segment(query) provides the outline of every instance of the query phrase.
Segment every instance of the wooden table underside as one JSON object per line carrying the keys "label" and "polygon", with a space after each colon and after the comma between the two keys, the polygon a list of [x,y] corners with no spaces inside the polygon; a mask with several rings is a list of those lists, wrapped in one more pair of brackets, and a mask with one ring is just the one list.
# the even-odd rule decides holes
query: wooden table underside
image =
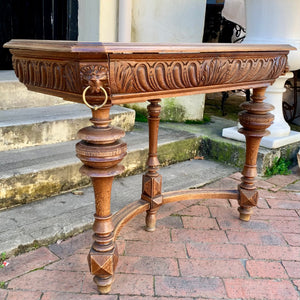
{"label": "wooden table underside", "polygon": [[[92,105],[100,105],[105,100],[100,88],[104,88],[108,95],[108,101],[104,106],[96,110],[92,109],[92,126],[81,129],[78,134],[81,141],[76,146],[77,155],[82,162],[81,172],[91,177],[95,193],[95,203],[94,242],[88,257],[91,273],[95,275],[94,279],[101,293],[108,293],[112,284],[118,256],[115,240],[122,227],[135,216],[146,211],[146,230],[151,231],[155,230],[156,214],[160,206],[166,203],[184,200],[214,198],[227,199],[237,199],[239,204],[240,220],[249,221],[252,207],[257,204],[258,194],[255,184],[257,154],[261,138],[268,134],[267,129],[272,122],[274,116],[268,112],[273,109],[272,105],[263,103],[265,90],[273,81],[285,71],[288,51],[294,49],[286,45],[256,45],[188,44],[150,44],[92,43],[14,40],[4,45],[12,51],[14,68],[19,79],[31,90],[62,97],[66,100],[82,103],[82,93],[89,86],[86,96],[87,101]],[[236,190],[187,190],[162,193],[162,178],[158,171],[157,144],[160,113],[160,98],[166,97],[236,89],[253,88],[252,101],[241,104],[243,111],[238,115],[243,128],[239,129],[246,137],[246,157],[240,185]],[[128,205],[114,215],[110,213],[111,188],[114,177],[124,171],[120,163],[126,154],[127,146],[121,139],[125,134],[123,130],[110,126],[109,112],[112,105],[148,101],[149,151],[147,163],[148,169],[143,178],[141,199]]]}

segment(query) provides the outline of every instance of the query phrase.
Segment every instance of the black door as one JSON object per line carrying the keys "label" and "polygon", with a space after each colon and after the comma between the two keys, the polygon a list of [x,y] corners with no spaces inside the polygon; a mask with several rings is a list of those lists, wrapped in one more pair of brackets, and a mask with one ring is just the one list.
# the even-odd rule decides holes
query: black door
{"label": "black door", "polygon": [[29,39],[60,40],[77,40],[78,34],[78,0],[0,0],[0,70],[7,70],[12,69],[11,60],[11,56],[8,49],[3,49],[2,45],[11,39]]}

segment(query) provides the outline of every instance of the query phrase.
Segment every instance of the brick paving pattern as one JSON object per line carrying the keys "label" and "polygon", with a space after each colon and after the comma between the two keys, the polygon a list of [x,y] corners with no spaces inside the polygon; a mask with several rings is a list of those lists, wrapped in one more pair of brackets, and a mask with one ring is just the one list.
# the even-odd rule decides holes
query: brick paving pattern
{"label": "brick paving pattern", "polygon": [[[249,223],[239,221],[236,201],[228,200],[216,200],[186,201],[166,205],[159,210],[157,230],[152,233],[143,231],[144,215],[138,216],[125,226],[118,239],[118,245],[120,256],[114,283],[110,295],[98,295],[95,285],[89,272],[86,257],[92,241],[92,232],[88,231],[67,240],[11,258],[8,266],[0,270],[0,280],[5,286],[0,289],[0,300],[97,300],[137,300],[141,299],[156,300],[175,299],[179,300],[204,299],[274,299],[295,300],[300,299],[300,191],[293,190],[288,186],[300,181],[299,175],[292,174],[285,176],[274,176],[268,179],[261,179],[258,183],[260,190],[260,202]],[[238,183],[240,174],[238,173],[214,183],[210,187],[226,186],[230,188]]]}

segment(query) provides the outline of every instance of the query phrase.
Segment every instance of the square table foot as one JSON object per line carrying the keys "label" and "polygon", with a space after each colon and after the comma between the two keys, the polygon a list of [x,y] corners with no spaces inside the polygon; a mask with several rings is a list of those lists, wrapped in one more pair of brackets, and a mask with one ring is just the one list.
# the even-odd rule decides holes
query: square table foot
{"label": "square table foot", "polygon": [[156,215],[159,208],[159,206],[155,208],[153,208],[147,211],[145,222],[146,221],[145,231],[151,232],[155,231],[156,227],[156,219],[157,221]]}
{"label": "square table foot", "polygon": [[252,208],[239,207],[238,210],[240,213],[239,219],[246,222],[250,221],[251,216],[252,212]]}
{"label": "square table foot", "polygon": [[111,290],[112,284],[114,280],[114,278],[115,277],[111,276],[107,278],[100,278],[96,276],[94,278],[94,282],[96,283],[99,294],[109,294],[109,293]]}

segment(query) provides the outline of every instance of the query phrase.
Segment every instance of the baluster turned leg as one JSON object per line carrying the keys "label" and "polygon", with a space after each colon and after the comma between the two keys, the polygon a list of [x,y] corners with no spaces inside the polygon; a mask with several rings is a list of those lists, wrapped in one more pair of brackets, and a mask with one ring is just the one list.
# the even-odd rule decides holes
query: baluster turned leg
{"label": "baluster turned leg", "polygon": [[142,192],[141,198],[146,201],[150,202],[150,208],[147,212],[146,219],[146,231],[154,231],[156,223],[156,214],[159,207],[162,203],[162,197],[161,193],[162,187],[162,176],[158,173],[159,167],[159,161],[157,157],[157,150],[158,134],[159,124],[160,118],[161,106],[159,105],[160,99],[150,100],[150,104],[147,106],[148,112],[149,139],[149,151],[147,163],[148,169],[146,173],[143,177]]}
{"label": "baluster turned leg", "polygon": [[252,207],[257,205],[258,197],[258,192],[255,185],[255,178],[257,175],[257,167],[256,165],[259,146],[261,139],[270,133],[266,129],[270,126],[274,118],[272,114],[268,112],[274,108],[271,104],[263,103],[266,88],[257,88],[253,90],[252,101],[242,103],[241,106],[244,110],[239,115],[240,122],[243,127],[238,131],[246,136],[246,155],[245,164],[242,172],[243,176],[241,179],[241,183],[239,186],[239,194],[240,192],[239,203],[240,207],[238,209],[240,213],[240,219],[244,221],[249,221],[252,213]]}
{"label": "baluster turned leg", "polygon": [[88,256],[88,261],[91,273],[94,275],[94,280],[98,287],[99,292],[104,294],[110,291],[113,280],[114,271],[118,260],[118,255],[116,246],[113,240],[113,229],[112,219],[110,208],[111,189],[114,176],[123,172],[124,167],[118,164],[126,154],[127,148],[125,143],[118,139],[125,135],[124,131],[119,128],[110,127],[109,113],[111,105],[107,105],[97,111],[93,110],[93,117],[91,120],[93,126],[84,128],[79,131],[78,136],[83,140],[76,145],[77,156],[85,164],[80,170],[82,173],[91,177],[94,189],[95,197],[95,219],[93,227],[94,235],[93,234],[94,242]]}

